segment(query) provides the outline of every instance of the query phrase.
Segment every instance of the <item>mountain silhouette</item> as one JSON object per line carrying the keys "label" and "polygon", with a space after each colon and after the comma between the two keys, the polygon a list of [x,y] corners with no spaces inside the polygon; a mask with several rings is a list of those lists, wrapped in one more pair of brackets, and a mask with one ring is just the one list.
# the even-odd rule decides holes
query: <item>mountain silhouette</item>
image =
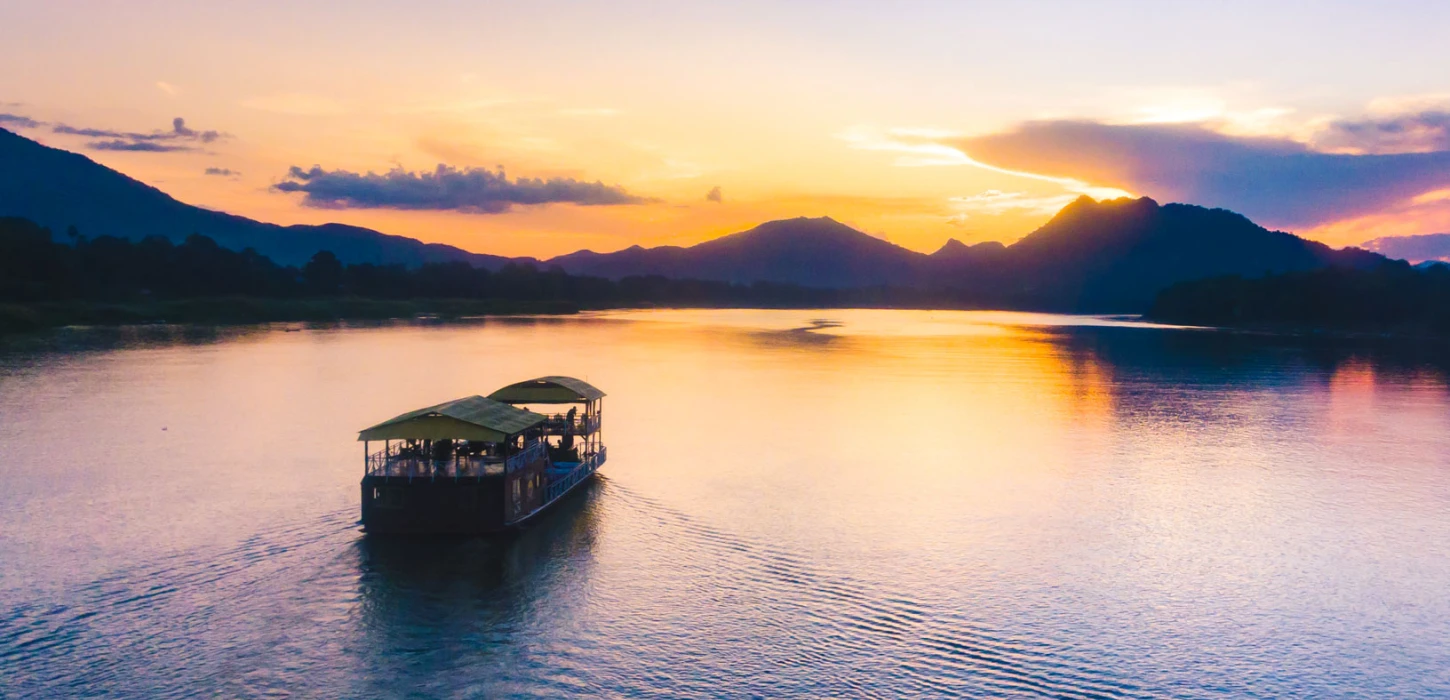
{"label": "mountain silhouette", "polygon": [[796,284],[813,287],[838,288],[908,284],[918,271],[920,254],[861,232],[827,217],[799,218],[768,222],[747,230],[685,248],[672,246],[645,249],[638,246],[607,254],[583,251],[546,260],[547,265],[557,265],[570,273],[615,278],[636,275],[656,275],[747,283],[759,281]]}
{"label": "mountain silhouette", "polygon": [[81,234],[92,238],[106,235],[135,240],[154,235],[180,242],[194,232],[210,237],[223,247],[240,250],[250,247],[281,264],[301,265],[319,250],[331,250],[343,263],[416,264],[459,260],[483,267],[496,268],[507,262],[506,258],[471,253],[458,248],[341,224],[279,226],[185,204],[158,190],[75,153],[48,147],[0,128],[0,215],[23,217],[60,232],[74,225]]}
{"label": "mountain silhouette", "polygon": [[[1067,206],[1042,227],[1011,245],[989,242],[969,246],[953,239],[928,256],[861,232],[828,217],[779,220],[692,246],[633,247],[610,253],[581,251],[543,261],[569,273],[617,279],[646,275],[740,283],[767,282],[835,289],[887,286],[929,290],[974,306],[1096,312],[1137,312],[1146,309],[1159,291],[1177,282],[1226,275],[1253,277],[1333,266],[1366,269],[1382,264],[1384,256],[1354,248],[1339,250],[1286,233],[1268,230],[1233,212],[1183,204],[1160,205],[1150,198],[1099,201],[1084,196]],[[341,224],[284,227],[188,205],[80,155],[48,147],[0,129],[0,216],[21,216],[61,232],[73,224],[88,237],[108,235],[135,240],[156,234],[177,242],[197,232],[232,250],[252,248],[284,265],[301,265],[319,250],[331,250],[342,262],[417,265],[428,262],[461,261],[494,270],[509,262],[539,263],[531,258],[503,258]]]}
{"label": "mountain silhouette", "polygon": [[1082,196],[1040,228],[1012,245],[990,242],[969,246],[953,239],[928,256],[873,237],[828,218],[772,221],[750,230],[689,247],[632,248],[605,254],[584,251],[547,260],[571,273],[617,278],[645,274],[740,282],[764,281],[837,288],[883,285],[958,290],[975,304],[1077,311],[1131,312],[1145,309],[1159,291],[1175,282],[1224,275],[1255,276],[1330,266],[1373,267],[1386,258],[1357,248],[1339,250],[1283,232],[1270,231],[1231,211],[1179,204],[1160,205],[1150,198],[1098,201]]}
{"label": "mountain silhouette", "polygon": [[1007,247],[1000,242],[992,241],[968,245],[952,237],[930,256],[931,265],[938,269],[950,270],[968,266],[986,266],[1005,259]]}
{"label": "mountain silhouette", "polygon": [[[1159,291],[1179,281],[1229,275],[1252,277],[1332,266],[1368,268],[1380,265],[1386,257],[1356,248],[1337,249],[1284,232],[1267,230],[1235,212],[1183,204],[1161,205],[1149,198],[1098,201],[1081,196],[1037,230],[1006,248],[1004,257],[985,269],[974,270],[980,294],[993,293],[1032,304],[1072,310],[1140,310],[1148,306]],[[942,282],[963,271],[959,268],[939,271]]]}

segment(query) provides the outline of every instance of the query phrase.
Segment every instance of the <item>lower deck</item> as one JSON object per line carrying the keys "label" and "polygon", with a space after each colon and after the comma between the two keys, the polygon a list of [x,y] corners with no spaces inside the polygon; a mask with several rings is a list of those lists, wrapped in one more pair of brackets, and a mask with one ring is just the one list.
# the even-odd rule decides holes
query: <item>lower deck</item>
{"label": "lower deck", "polygon": [[467,468],[466,464],[452,460],[388,460],[369,472],[361,481],[362,521],[365,530],[371,533],[479,534],[508,530],[539,514],[576,487],[593,476],[605,461],[606,451],[602,448],[580,461],[552,463],[544,453],[531,460],[519,462],[512,471]]}

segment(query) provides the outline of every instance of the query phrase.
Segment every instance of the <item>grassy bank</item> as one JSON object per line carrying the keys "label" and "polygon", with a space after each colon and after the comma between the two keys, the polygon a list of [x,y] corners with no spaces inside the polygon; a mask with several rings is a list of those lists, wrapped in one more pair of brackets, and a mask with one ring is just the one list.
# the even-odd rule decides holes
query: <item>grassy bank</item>
{"label": "grassy bank", "polygon": [[349,298],[274,299],[247,297],[216,298],[111,303],[81,301],[0,304],[0,334],[24,332],[69,325],[114,325],[160,323],[201,324],[248,324],[253,323],[390,319],[432,315],[448,318],[471,316],[516,314],[569,314],[577,311],[577,306],[569,302],[447,299],[385,300]]}

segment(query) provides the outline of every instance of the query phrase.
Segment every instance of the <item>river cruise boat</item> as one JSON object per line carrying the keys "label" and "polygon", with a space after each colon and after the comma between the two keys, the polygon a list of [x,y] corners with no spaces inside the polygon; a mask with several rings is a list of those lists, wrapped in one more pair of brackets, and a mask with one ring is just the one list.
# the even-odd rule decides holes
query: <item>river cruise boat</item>
{"label": "river cruise boat", "polygon": [[364,443],[365,471],[361,484],[362,525],[368,533],[472,534],[498,532],[517,527],[538,516],[596,473],[607,457],[602,440],[602,391],[583,381],[568,377],[551,376],[514,383],[485,396],[471,396],[405,413],[361,431],[358,439]]}

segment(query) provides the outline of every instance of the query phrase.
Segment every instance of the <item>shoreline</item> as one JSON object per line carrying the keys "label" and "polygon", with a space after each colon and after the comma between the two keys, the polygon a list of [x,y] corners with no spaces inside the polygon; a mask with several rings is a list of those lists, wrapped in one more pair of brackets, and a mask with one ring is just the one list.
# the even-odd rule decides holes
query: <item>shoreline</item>
{"label": "shoreline", "polygon": [[1153,323],[1174,325],[1187,329],[1196,329],[1244,334],[1302,338],[1322,338],[1364,340],[1409,340],[1442,341],[1450,340],[1450,333],[1417,327],[1385,328],[1372,329],[1347,326],[1342,327],[1284,322],[1275,323],[1229,324],[1215,321],[1165,318],[1144,314],[1142,320]]}
{"label": "shoreline", "polygon": [[383,300],[350,297],[291,299],[272,299],[253,297],[221,297],[156,301],[108,302],[78,301],[19,303],[0,303],[0,336],[42,331],[68,326],[110,326],[172,324],[193,325],[237,325],[269,323],[407,319],[422,316],[445,318],[512,315],[571,315],[581,310],[573,302],[449,299]]}
{"label": "shoreline", "polygon": [[[581,304],[571,301],[530,301],[495,299],[424,299],[388,300],[353,297],[326,297],[287,299],[252,297],[220,297],[188,299],[110,302],[88,301],[0,302],[0,337],[72,326],[113,327],[136,325],[247,325],[273,323],[407,320],[421,318],[455,319],[473,317],[532,315],[572,315],[587,311],[685,309],[826,309],[879,308],[925,310],[985,310],[1102,316],[1121,315],[1073,311],[1002,308],[987,309],[973,305],[905,306],[850,305],[823,307],[818,305],[640,304]],[[1303,338],[1450,341],[1450,334],[1419,328],[1373,329],[1287,323],[1227,324],[1143,315],[1134,315],[1139,321],[1183,328],[1245,334]]]}
{"label": "shoreline", "polygon": [[0,302],[0,336],[41,331],[68,326],[107,327],[160,324],[193,325],[237,325],[270,323],[395,320],[421,317],[454,318],[516,315],[571,315],[587,311],[677,309],[885,309],[993,311],[1121,316],[1130,314],[982,306],[973,304],[890,305],[884,304],[845,304],[830,307],[814,303],[744,304],[699,303],[580,303],[572,301],[530,301],[495,299],[426,299],[386,300],[357,297],[324,297],[283,299],[235,296],[168,300],[100,302],[88,301]]}

